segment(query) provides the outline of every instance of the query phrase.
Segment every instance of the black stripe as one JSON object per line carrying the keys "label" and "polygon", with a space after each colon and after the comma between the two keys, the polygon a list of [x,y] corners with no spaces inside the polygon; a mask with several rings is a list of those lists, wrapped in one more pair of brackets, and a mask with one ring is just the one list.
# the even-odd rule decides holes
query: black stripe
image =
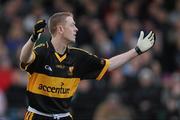
{"label": "black stripe", "polygon": [[32,113],[28,112],[27,114],[27,118],[26,116],[27,120],[29,120],[30,114]]}
{"label": "black stripe", "polygon": [[27,92],[29,103],[29,105],[33,108],[37,109],[39,111],[50,114],[55,113],[53,114],[64,113],[69,112],[69,110],[71,99],[73,97],[67,98],[61,98],[61,99],[49,97],[45,96],[32,93],[28,91]]}

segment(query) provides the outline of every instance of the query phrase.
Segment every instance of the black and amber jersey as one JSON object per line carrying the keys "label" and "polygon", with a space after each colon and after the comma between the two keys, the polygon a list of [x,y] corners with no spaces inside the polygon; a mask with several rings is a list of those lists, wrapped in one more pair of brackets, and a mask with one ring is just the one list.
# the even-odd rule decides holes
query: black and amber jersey
{"label": "black and amber jersey", "polygon": [[51,42],[50,41],[39,45],[34,48],[33,53],[34,58],[31,63],[25,65],[25,64],[21,63],[21,68],[25,69],[29,74],[28,76],[27,93],[29,104],[32,108],[42,112],[52,114],[68,112],[71,103],[71,99],[75,92],[81,79],[93,79],[100,80],[103,76],[107,70],[109,66],[109,61],[105,59],[101,59],[83,50],[77,48],[73,48],[67,47],[65,52],[62,56],[56,52]]}

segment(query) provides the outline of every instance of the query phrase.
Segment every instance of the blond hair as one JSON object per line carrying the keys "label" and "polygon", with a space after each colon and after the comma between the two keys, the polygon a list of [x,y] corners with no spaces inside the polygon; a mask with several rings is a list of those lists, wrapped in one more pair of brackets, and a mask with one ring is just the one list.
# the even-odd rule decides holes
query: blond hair
{"label": "blond hair", "polygon": [[69,12],[59,12],[54,14],[49,18],[48,23],[49,32],[53,35],[55,34],[57,28],[56,28],[58,24],[64,24],[65,23],[65,19],[69,16],[72,16],[73,18],[73,14]]}

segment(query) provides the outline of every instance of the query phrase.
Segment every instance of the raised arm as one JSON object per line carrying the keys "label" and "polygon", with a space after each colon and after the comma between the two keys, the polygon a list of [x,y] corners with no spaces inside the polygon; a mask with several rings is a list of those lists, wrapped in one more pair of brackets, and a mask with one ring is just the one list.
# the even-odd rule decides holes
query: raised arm
{"label": "raised arm", "polygon": [[23,47],[20,54],[20,62],[22,63],[26,63],[24,64],[30,63],[33,59],[33,55],[32,53],[34,45],[37,40],[40,36],[41,33],[43,32],[46,25],[45,20],[41,20],[37,21],[37,22],[34,27],[33,33],[29,39]]}
{"label": "raised arm", "polygon": [[20,54],[20,62],[23,63],[30,63],[30,60],[31,62],[33,58],[32,49],[33,51],[34,42],[32,42],[31,38],[32,40],[31,36],[29,39],[23,47]]}
{"label": "raised arm", "polygon": [[115,69],[119,67],[132,59],[141,54],[147,51],[154,46],[155,42],[155,34],[151,31],[144,39],[144,33],[145,32],[141,31],[140,36],[138,40],[137,46],[133,49],[129,50],[129,51],[119,55],[113,57],[109,59],[110,61],[110,67],[107,69],[110,71]]}

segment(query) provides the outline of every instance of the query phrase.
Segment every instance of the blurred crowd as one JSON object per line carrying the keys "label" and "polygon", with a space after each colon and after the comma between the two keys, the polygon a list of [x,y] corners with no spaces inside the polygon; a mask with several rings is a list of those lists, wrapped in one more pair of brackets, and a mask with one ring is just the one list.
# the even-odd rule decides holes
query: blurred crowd
{"label": "blurred crowd", "polygon": [[[26,92],[27,74],[19,69],[19,55],[22,47],[31,35],[34,23],[41,18],[48,20],[49,16],[56,12],[65,11],[69,11],[73,13],[78,29],[79,29],[75,46],[86,50],[103,58],[109,58],[113,56],[127,51],[135,47],[141,30],[145,31],[146,35],[151,30],[156,33],[156,43],[153,49],[129,62],[124,65],[120,68],[108,73],[101,81],[89,80],[82,80],[72,101],[72,106],[71,110],[75,120],[180,120],[180,35],[180,0],[0,0],[0,120],[22,120],[27,107]],[[47,28],[38,42],[43,42],[51,39]]]}

